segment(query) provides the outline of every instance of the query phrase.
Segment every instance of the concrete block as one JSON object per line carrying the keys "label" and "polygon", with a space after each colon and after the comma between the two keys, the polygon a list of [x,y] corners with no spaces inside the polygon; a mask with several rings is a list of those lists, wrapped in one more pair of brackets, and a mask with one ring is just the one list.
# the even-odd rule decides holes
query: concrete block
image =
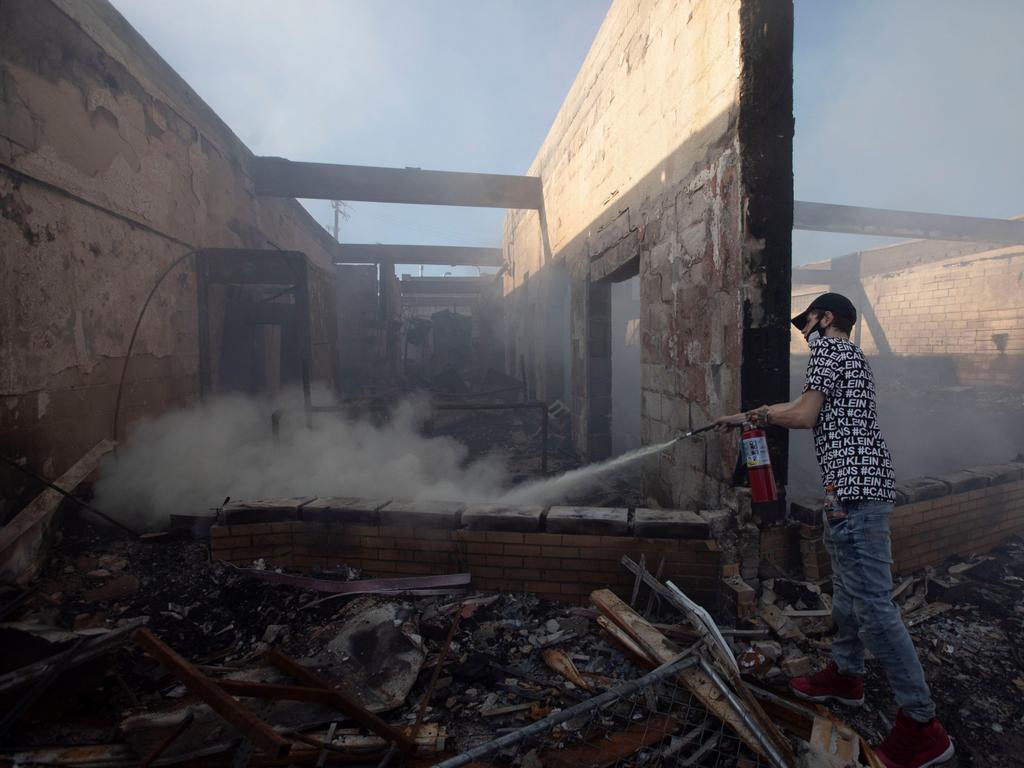
{"label": "concrete block", "polygon": [[462,513],[462,526],[472,530],[504,531],[519,532],[538,532],[541,528],[541,518],[545,507],[521,507],[486,504],[468,505]]}
{"label": "concrete block", "polygon": [[314,500],[314,497],[299,497],[287,499],[266,499],[235,501],[231,501],[222,508],[222,523],[227,525],[276,522],[294,520],[299,519],[299,511],[306,504]]}
{"label": "concrete block", "polygon": [[897,492],[905,497],[908,503],[914,503],[949,495],[950,491],[946,483],[932,478],[922,477],[901,482],[896,485]]}
{"label": "concrete block", "polygon": [[710,535],[709,523],[696,512],[684,510],[670,510],[637,508],[634,515],[633,534],[639,537],[689,539],[707,539]]}
{"label": "concrete block", "polygon": [[330,498],[317,498],[302,507],[300,511],[302,521],[336,523],[347,523],[363,525],[380,525],[379,510],[389,502],[381,499],[372,500],[342,497],[332,497]]}
{"label": "concrete block", "polygon": [[660,393],[642,390],[642,412],[649,418],[655,420],[660,420],[662,412],[661,405],[661,397]]}
{"label": "concrete block", "polygon": [[969,468],[965,471],[989,478],[989,485],[996,485],[1020,480],[1024,474],[1024,464],[1015,462],[1005,464],[981,466]]}
{"label": "concrete block", "polygon": [[551,508],[547,514],[546,523],[546,532],[555,533],[622,536],[628,535],[628,510],[623,508],[572,507],[561,506]]}
{"label": "concrete block", "polygon": [[989,486],[990,480],[988,476],[969,471],[957,471],[926,478],[937,480],[946,484],[951,494],[957,494],[979,489]]}
{"label": "concrete block", "polygon": [[381,526],[388,526],[454,529],[459,527],[464,505],[459,503],[436,501],[391,501],[379,511]]}

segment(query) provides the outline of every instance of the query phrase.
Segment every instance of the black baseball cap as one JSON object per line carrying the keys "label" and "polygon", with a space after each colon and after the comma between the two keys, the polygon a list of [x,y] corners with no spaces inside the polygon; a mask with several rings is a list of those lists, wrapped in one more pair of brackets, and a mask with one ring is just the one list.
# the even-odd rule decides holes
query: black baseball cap
{"label": "black baseball cap", "polygon": [[792,319],[792,323],[801,333],[806,325],[809,313],[814,310],[831,311],[835,316],[844,318],[855,324],[857,318],[857,312],[851,301],[843,295],[830,292],[821,295],[814,299],[807,309]]}

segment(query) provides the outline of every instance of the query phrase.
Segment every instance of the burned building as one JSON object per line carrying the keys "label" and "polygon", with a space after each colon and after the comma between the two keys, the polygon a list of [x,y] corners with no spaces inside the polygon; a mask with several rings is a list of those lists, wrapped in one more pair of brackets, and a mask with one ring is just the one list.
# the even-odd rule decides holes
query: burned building
{"label": "burned building", "polygon": [[[126,425],[197,400],[202,391],[263,391],[282,380],[300,380],[304,366],[316,380],[334,381],[336,343],[333,241],[295,200],[258,197],[253,186],[253,154],[108,3],[42,3],[5,4],[2,27],[4,94],[2,120],[2,252],[4,273],[2,362],[4,394],[0,432],[5,451],[26,459],[47,476],[59,476],[98,440],[124,438]],[[23,478],[3,472],[5,504],[25,501]]]}
{"label": "burned building", "polygon": [[[723,412],[787,399],[789,372],[783,364],[788,346],[790,239],[792,220],[792,8],[773,3],[695,3],[686,12],[667,2],[638,13],[628,4],[613,5],[530,171],[543,180],[544,210],[511,213],[505,224],[506,292],[509,358],[522,357],[543,398],[549,391],[572,402],[576,448],[591,461],[611,455],[615,416],[612,405],[615,341],[627,328],[613,325],[613,294],[621,281],[639,279],[640,383],[632,398],[639,402],[642,443],[659,443],[706,423]],[[728,497],[737,456],[733,445],[713,439],[698,443],[679,443],[643,466],[645,494],[665,507],[715,508]],[[568,377],[563,373],[562,350],[565,338],[572,338]],[[785,442],[777,443],[779,477],[785,478]]]}
{"label": "burned building", "polygon": [[[877,742],[890,724],[892,697],[870,678],[877,704],[843,722],[789,698],[786,678],[807,674],[832,641],[831,564],[823,542],[821,483],[807,443],[767,429],[775,498],[755,504],[735,432],[681,437],[727,414],[800,395],[808,351],[789,318],[825,289],[850,295],[862,314],[852,333],[873,364],[897,462],[897,503],[892,518],[895,601],[942,690],[939,713],[965,744],[1023,725],[1011,705],[1020,687],[1019,653],[1003,651],[1021,631],[1024,509],[1021,408],[1024,222],[874,209],[793,200],[793,3],[774,0],[614,0],[535,157],[522,175],[364,166],[255,155],[107,1],[24,0],[0,4],[0,366],[4,396],[0,402],[0,642],[13,651],[0,667],[0,764],[320,765],[707,766],[879,765],[863,736]],[[500,247],[337,242],[302,206],[301,199],[504,209]],[[794,268],[793,229],[904,237],[910,241]],[[1014,752],[1010,741],[962,750],[993,761]]]}

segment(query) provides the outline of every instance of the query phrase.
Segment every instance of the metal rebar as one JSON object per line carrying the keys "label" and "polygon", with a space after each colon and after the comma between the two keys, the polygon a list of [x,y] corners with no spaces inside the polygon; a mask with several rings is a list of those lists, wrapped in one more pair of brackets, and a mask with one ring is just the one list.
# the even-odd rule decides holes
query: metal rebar
{"label": "metal rebar", "polygon": [[546,717],[525,727],[478,746],[449,759],[436,764],[432,768],[459,768],[492,753],[519,743],[533,736],[540,734],[561,723],[615,701],[672,676],[698,663],[689,650],[682,658],[677,657],[643,676],[604,693]]}
{"label": "metal rebar", "polygon": [[792,768],[786,760],[778,751],[771,739],[761,728],[755,719],[751,717],[748,711],[718,673],[714,666],[704,658],[700,656],[700,666],[724,696],[732,708],[755,737],[775,768]]}

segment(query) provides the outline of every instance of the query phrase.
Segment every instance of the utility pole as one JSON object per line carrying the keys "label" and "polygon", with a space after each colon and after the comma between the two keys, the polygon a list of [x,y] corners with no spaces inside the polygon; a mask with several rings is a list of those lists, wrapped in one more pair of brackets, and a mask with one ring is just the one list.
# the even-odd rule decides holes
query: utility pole
{"label": "utility pole", "polygon": [[331,200],[330,203],[334,211],[333,230],[333,235],[335,240],[340,243],[340,219],[348,220],[351,214],[345,201]]}

